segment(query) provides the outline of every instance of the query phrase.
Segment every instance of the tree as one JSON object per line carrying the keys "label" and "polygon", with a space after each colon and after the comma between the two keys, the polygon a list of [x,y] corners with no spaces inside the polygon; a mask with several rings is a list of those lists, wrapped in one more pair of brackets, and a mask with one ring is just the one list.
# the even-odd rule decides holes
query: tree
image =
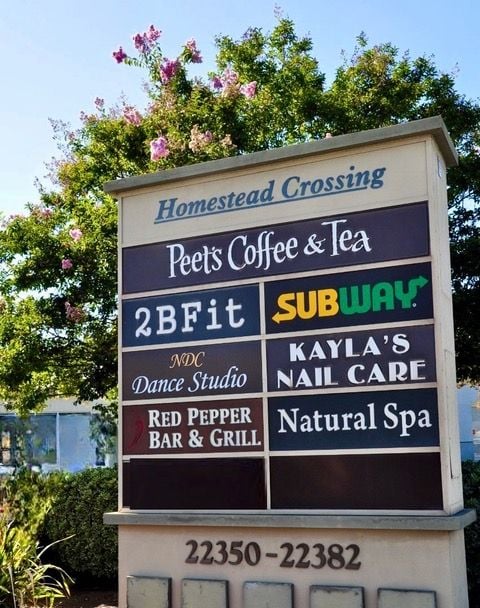
{"label": "tree", "polygon": [[51,396],[74,395],[80,400],[115,400],[116,372],[116,204],[103,190],[103,183],[113,179],[321,138],[329,132],[335,135],[441,114],[459,151],[461,165],[449,172],[453,275],[459,378],[480,381],[480,320],[471,314],[480,301],[478,212],[480,199],[480,106],[456,92],[454,76],[440,73],[431,57],[410,58],[389,43],[370,47],[364,35],[359,36],[352,58],[344,58],[331,85],[326,88],[325,77],[312,53],[312,39],[298,36],[291,20],[281,18],[270,34],[251,27],[238,42],[227,36],[217,38],[216,71],[204,79],[190,77],[189,66],[202,61],[195,40],[187,41],[177,59],[165,58],[160,47],[160,32],[153,26],[134,37],[135,54],[129,57],[121,47],[112,54],[116,62],[147,70],[149,107],[141,113],[124,100],[108,111],[97,98],[94,112],[81,115],[82,126],[73,132],[64,122],[53,123],[62,157],[51,166],[53,187],[40,187],[39,204],[29,206],[26,215],[6,219],[0,233],[0,399],[22,414],[42,407]]}

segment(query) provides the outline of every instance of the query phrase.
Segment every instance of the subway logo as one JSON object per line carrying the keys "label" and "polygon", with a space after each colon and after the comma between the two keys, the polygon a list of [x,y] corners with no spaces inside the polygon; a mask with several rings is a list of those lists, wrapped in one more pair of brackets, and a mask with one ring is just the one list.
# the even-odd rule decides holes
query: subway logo
{"label": "subway logo", "polygon": [[430,264],[413,264],[411,265],[304,278],[266,284],[266,311],[267,331],[272,332],[292,331],[317,328],[431,318],[433,314]]}
{"label": "subway logo", "polygon": [[284,293],[280,294],[277,300],[278,312],[273,316],[273,320],[277,323],[289,321],[298,317],[302,319],[310,319],[316,316],[321,317],[336,315],[340,313],[345,315],[358,314],[364,314],[370,311],[377,312],[384,310],[393,310],[398,306],[402,308],[411,308],[420,289],[429,283],[428,279],[422,275],[406,281],[399,280],[391,282],[383,281],[373,284],[369,284],[346,286],[336,289],[330,288]]}

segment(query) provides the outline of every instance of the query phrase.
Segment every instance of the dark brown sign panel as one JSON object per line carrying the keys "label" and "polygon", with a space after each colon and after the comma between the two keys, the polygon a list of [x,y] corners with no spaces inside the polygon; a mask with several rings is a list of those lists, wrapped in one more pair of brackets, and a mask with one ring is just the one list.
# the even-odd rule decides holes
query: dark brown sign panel
{"label": "dark brown sign panel", "polygon": [[232,400],[198,401],[177,403],[127,406],[123,408],[123,437],[124,455],[171,454],[195,454],[225,452],[263,451],[263,415],[261,399]]}
{"label": "dark brown sign panel", "polygon": [[[123,293],[133,293],[257,277],[419,257],[429,255],[429,235],[427,202],[314,219],[176,241],[123,248]],[[408,226],[408,230],[398,230],[399,226]]]}
{"label": "dark brown sign panel", "polygon": [[214,459],[133,459],[123,464],[123,504],[132,509],[197,509],[222,510],[267,509],[264,462],[263,458],[216,458]]}
{"label": "dark brown sign panel", "polygon": [[440,453],[413,453],[391,454],[375,454],[312,456],[275,456],[270,458],[271,492],[271,507],[281,509],[356,509],[379,510],[401,509],[410,510],[439,510],[443,509],[440,461]]}
{"label": "dark brown sign panel", "polygon": [[432,382],[436,381],[434,341],[434,325],[418,326],[332,333],[283,338],[267,341],[268,391],[301,391],[315,389],[342,387],[364,387]]}
{"label": "dark brown sign panel", "polygon": [[223,395],[260,392],[262,388],[261,375],[260,342],[254,341],[176,348],[123,352],[123,400],[138,400],[215,395]]}
{"label": "dark brown sign panel", "polygon": [[421,388],[410,390],[380,391],[307,395],[269,398],[269,451],[293,451],[351,449],[437,447],[439,443],[437,397],[435,389]]}
{"label": "dark brown sign panel", "polygon": [[[351,509],[384,510],[396,509],[415,510],[441,510],[443,506],[439,453],[404,453],[400,454],[374,454],[288,457],[276,456],[270,458],[271,492],[271,505],[273,509],[319,509],[334,510]],[[262,458],[216,458],[212,459],[133,459],[123,464],[123,504],[132,509],[204,509],[213,510],[230,509],[237,510],[266,508],[266,493],[264,463]]]}

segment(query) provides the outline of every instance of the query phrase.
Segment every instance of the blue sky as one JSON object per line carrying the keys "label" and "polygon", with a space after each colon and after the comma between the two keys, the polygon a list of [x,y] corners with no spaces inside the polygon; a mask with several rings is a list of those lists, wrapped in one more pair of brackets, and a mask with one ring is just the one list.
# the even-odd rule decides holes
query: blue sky
{"label": "blue sky", "polygon": [[26,202],[34,202],[38,199],[34,183],[36,176],[47,184],[45,163],[58,154],[48,118],[64,120],[78,127],[80,111],[94,111],[93,101],[97,96],[105,99],[107,106],[113,105],[124,93],[130,102],[142,107],[145,99],[142,89],[143,76],[141,71],[114,63],[111,54],[120,44],[133,55],[131,36],[153,24],[163,31],[162,48],[166,56],[176,56],[182,44],[189,38],[196,38],[205,60],[201,73],[205,73],[213,66],[215,34],[228,34],[238,39],[250,25],[269,31],[275,26],[275,3],[295,22],[298,34],[309,34],[314,42],[314,52],[329,83],[341,60],[341,50],[352,53],[358,33],[365,31],[371,43],[391,42],[402,51],[410,50],[411,56],[433,55],[439,69],[449,72],[458,69],[457,90],[470,98],[480,98],[480,37],[477,32],[480,21],[480,2],[476,0],[400,0],[396,2],[381,0],[346,0],[339,2],[319,0],[244,0],[235,3],[230,0],[176,0],[169,2],[158,0],[0,0],[0,121],[1,131],[0,160],[0,210],[7,214],[21,212]]}

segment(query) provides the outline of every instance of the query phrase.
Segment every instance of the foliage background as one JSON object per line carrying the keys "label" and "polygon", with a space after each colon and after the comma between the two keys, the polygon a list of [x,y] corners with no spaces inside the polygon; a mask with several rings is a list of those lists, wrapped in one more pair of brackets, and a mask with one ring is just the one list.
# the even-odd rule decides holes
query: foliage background
{"label": "foliage background", "polygon": [[466,98],[455,89],[455,75],[439,72],[432,57],[411,57],[390,43],[370,45],[365,35],[359,35],[353,56],[343,58],[330,85],[312,53],[312,39],[297,34],[291,20],[280,17],[271,33],[252,27],[238,40],[219,35],[215,71],[201,78],[188,75],[193,64],[201,63],[201,53],[193,39],[186,43],[175,58],[163,56],[160,32],[153,26],[134,37],[133,51],[119,47],[113,54],[119,68],[134,67],[146,73],[149,105],[141,112],[121,98],[116,107],[106,108],[102,99],[97,99],[92,113],[82,113],[80,129],[74,130],[60,120],[53,123],[54,135],[59,147],[59,157],[50,166],[51,185],[40,187],[39,203],[29,205],[27,214],[5,219],[0,230],[0,399],[21,414],[41,409],[50,397],[74,395],[79,400],[102,400],[115,406],[117,377],[116,202],[103,192],[103,184],[113,179],[317,139],[442,114],[460,156],[460,165],[448,171],[454,302],[458,375],[464,382],[480,380],[480,283],[479,274],[480,108],[477,102]]}
{"label": "foliage background", "polygon": [[[108,584],[116,580],[117,570],[117,527],[103,525],[103,513],[116,510],[118,498],[117,468],[90,468],[73,474],[61,471],[43,474],[21,467],[9,478],[0,479],[0,496],[4,497],[4,504],[0,503],[0,531],[5,532],[8,524],[15,530],[19,530],[19,537],[30,552],[27,556],[35,555],[34,548],[47,548],[42,559],[43,564],[49,562],[61,568],[73,578],[76,584]],[[23,554],[23,547],[15,553]],[[6,509],[2,515],[1,506]]]}
{"label": "foliage background", "polygon": [[59,539],[67,539],[53,546],[46,556],[54,563],[59,565],[67,571],[77,583],[103,584],[116,580],[118,557],[117,527],[103,525],[103,513],[117,511],[118,494],[117,473],[116,468],[91,468],[77,473],[65,476],[61,485],[52,496],[52,506],[45,518],[40,534],[43,544],[49,544]]}
{"label": "foliage background", "polygon": [[5,608],[24,608],[51,607],[56,599],[68,594],[71,579],[66,572],[55,564],[49,563],[45,554],[50,548],[40,542],[41,532],[47,514],[51,508],[57,491],[61,486],[64,478],[64,473],[57,473],[47,476],[42,476],[27,469],[20,469],[10,478],[0,478],[0,605]]}

